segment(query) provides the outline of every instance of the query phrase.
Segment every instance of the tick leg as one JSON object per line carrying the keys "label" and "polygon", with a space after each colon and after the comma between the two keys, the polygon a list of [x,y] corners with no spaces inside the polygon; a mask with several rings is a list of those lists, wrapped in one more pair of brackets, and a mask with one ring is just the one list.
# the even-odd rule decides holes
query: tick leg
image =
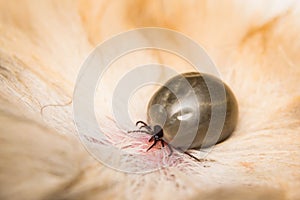
{"label": "tick leg", "polygon": [[183,152],[186,154],[199,162],[201,162],[201,160],[198,160],[200,159],[187,152]]}
{"label": "tick leg", "polygon": [[156,145],[157,141],[156,139],[154,142],[147,150],[148,151],[153,147]]}
{"label": "tick leg", "polygon": [[148,126],[145,122],[141,121],[137,121],[136,124],[137,127],[139,123],[140,125],[140,123],[144,125],[144,126]]}
{"label": "tick leg", "polygon": [[135,132],[146,133],[150,135],[152,135],[152,133],[148,131],[144,130],[130,130],[132,131],[127,131],[127,133],[134,133]]}
{"label": "tick leg", "polygon": [[186,151],[184,151],[180,148],[176,148],[176,149],[185,154],[189,156],[199,162],[200,162],[202,161],[198,158],[194,156],[188,152]]}
{"label": "tick leg", "polygon": [[145,128],[146,129],[150,132],[152,132],[152,130],[150,126],[146,126],[144,125],[139,128],[140,129]]}
{"label": "tick leg", "polygon": [[167,143],[166,143],[170,151],[169,157],[170,156],[171,156],[173,152],[173,150],[171,146]]}
{"label": "tick leg", "polygon": [[150,142],[154,140],[154,136],[153,136],[147,141]]}
{"label": "tick leg", "polygon": [[162,140],[160,140],[161,142],[162,147],[164,147],[164,143],[166,143]]}
{"label": "tick leg", "polygon": [[172,155],[173,151],[172,147],[166,142],[165,142],[162,138],[161,143],[164,148],[164,144],[166,144],[168,147],[170,152],[169,155],[170,157]]}

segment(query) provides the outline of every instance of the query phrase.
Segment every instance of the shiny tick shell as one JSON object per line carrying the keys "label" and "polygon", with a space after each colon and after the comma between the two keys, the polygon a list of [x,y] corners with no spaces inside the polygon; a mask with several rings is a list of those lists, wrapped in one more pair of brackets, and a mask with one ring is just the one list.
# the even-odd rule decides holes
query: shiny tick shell
{"label": "shiny tick shell", "polygon": [[237,101],[231,89],[218,78],[208,74],[193,72],[178,75],[172,78],[154,94],[149,103],[147,111],[148,121],[153,125],[157,124],[163,126],[164,135],[164,139],[176,147],[188,149],[198,149],[202,147],[208,147],[224,140],[230,136],[236,127],[238,116],[238,106]]}

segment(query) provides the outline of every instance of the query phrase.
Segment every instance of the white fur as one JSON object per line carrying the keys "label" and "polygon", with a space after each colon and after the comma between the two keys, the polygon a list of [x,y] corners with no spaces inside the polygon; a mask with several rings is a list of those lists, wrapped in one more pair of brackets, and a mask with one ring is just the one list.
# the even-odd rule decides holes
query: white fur
{"label": "white fur", "polygon": [[[0,139],[1,145],[0,156],[0,199],[171,199],[243,199],[298,199],[300,195],[300,91],[299,87],[300,75],[300,40],[299,5],[298,1],[181,1],[167,0],[163,1],[137,0],[107,1],[9,1],[1,0],[0,5]],[[144,175],[125,174],[106,167],[92,158],[84,149],[78,139],[74,125],[70,102],[76,78],[82,63],[93,47],[113,35],[126,30],[146,26],[158,26],[177,30],[187,35],[202,45],[215,62],[224,80],[236,94],[240,108],[239,124],[236,130],[228,140],[216,146],[203,163],[198,163],[185,155],[175,154],[171,159],[183,158],[168,168]],[[112,65],[110,76],[103,79],[106,84],[102,91],[107,101],[111,98],[111,91],[117,79],[138,64],[157,62],[172,66],[179,72],[190,70],[187,63],[167,53],[149,50],[134,53],[123,58]],[[133,120],[146,119],[145,106],[151,94],[149,88],[136,94],[131,107]],[[100,117],[99,121],[112,134],[120,134],[111,121]],[[98,101],[96,105],[99,115],[111,113],[103,106],[106,101]],[[147,138],[143,138],[133,150],[145,150]],[[124,146],[133,142],[125,139],[118,143]],[[194,155],[200,155],[200,152],[194,151]],[[120,138],[114,137],[115,143]]]}

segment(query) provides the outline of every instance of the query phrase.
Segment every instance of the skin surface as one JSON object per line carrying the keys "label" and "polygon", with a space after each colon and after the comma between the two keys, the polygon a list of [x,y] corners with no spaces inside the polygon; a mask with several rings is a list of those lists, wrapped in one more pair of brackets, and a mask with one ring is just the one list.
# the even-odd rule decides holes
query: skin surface
{"label": "skin surface", "polygon": [[[224,140],[230,136],[236,126],[238,117],[238,108],[237,101],[233,93],[228,86],[224,84],[221,80],[211,75],[193,72],[191,73],[186,73],[174,77],[158,90],[151,99],[148,105],[148,120],[153,124],[158,124],[162,126],[164,131],[164,138],[173,144],[173,146],[185,149],[198,149],[202,147],[208,147]],[[159,105],[162,107],[155,107],[159,109],[152,109],[154,105]],[[212,94],[215,98],[210,98]],[[212,112],[214,112],[214,117],[212,117]],[[207,128],[211,125],[210,129]],[[194,127],[199,129],[192,128]]]}
{"label": "skin surface", "polygon": [[[179,200],[183,199],[234,200],[267,200],[299,200],[300,194],[300,48],[300,2],[292,0],[249,1],[223,0],[225,1],[197,0],[184,1],[180,0],[120,0],[116,1],[99,0],[0,0],[0,180],[0,200],[91,200],[106,199]],[[148,165],[161,167],[157,170],[146,174],[128,174],[111,168],[98,161],[85,149],[78,136],[74,121],[71,102],[76,80],[82,64],[91,51],[100,43],[121,32],[146,26],[167,28],[181,32],[194,40],[202,46],[217,66],[223,80],[233,91],[238,102],[239,112],[237,127],[228,139],[214,146],[213,150],[198,162],[186,155],[176,151],[168,158],[168,147],[161,148],[159,144],[146,152],[150,145],[148,134],[127,134],[126,130],[135,129],[134,122],[147,119],[147,105],[157,88],[141,86],[133,95],[128,104],[133,126],[122,129],[115,123],[113,113],[109,110],[112,96],[117,83],[126,73],[139,66],[151,63],[159,63],[170,66],[178,73],[191,72],[195,69],[187,62],[175,55],[163,51],[147,50],[133,52],[120,58],[113,63],[99,84],[99,91],[95,97],[95,110],[100,126],[116,147],[140,155],[141,161]],[[190,153],[200,158],[203,152],[198,150],[189,150]],[[96,138],[86,137],[96,147],[100,142]],[[164,70],[155,79],[164,81]],[[178,45],[175,38],[170,37],[165,39]],[[129,157],[125,162],[132,162]]]}

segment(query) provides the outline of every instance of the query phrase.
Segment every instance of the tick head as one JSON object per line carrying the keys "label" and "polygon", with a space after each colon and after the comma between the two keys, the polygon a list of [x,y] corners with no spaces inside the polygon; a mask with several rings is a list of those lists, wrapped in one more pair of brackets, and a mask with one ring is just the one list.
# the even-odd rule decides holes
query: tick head
{"label": "tick head", "polygon": [[160,138],[163,137],[163,130],[161,126],[159,125],[155,125],[153,129],[154,135],[158,135],[156,136]]}

